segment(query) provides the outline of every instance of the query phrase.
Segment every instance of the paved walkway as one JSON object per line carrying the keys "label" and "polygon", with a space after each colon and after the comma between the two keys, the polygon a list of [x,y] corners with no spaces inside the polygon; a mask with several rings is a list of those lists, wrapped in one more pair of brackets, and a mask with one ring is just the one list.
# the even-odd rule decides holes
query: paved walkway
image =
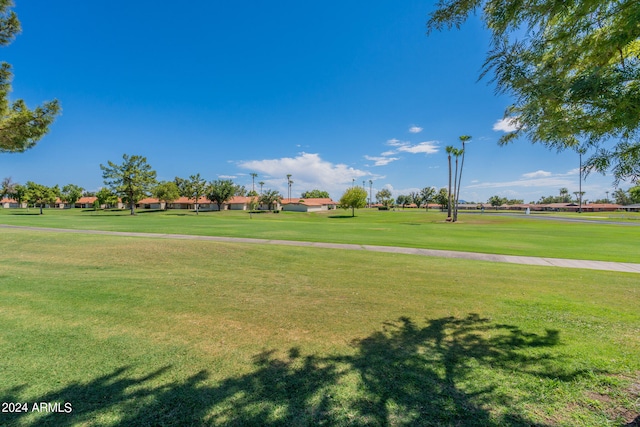
{"label": "paved walkway", "polygon": [[108,231],[65,229],[4,225],[0,223],[0,228],[18,229],[62,233],[90,234],[150,238],[174,239],[242,243],[267,244],[351,250],[363,250],[377,252],[395,253],[439,257],[519,264],[545,266],[613,271],[635,273],[640,273],[640,264],[602,261],[565,259],[477,253],[455,251],[383,246],[313,242],[264,239],[190,235]]}

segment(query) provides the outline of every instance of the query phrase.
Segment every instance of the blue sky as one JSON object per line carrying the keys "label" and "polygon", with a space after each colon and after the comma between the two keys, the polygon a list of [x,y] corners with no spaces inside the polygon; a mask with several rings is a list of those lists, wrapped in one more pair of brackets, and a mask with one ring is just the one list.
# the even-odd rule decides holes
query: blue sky
{"label": "blue sky", "polygon": [[[474,137],[467,148],[460,199],[484,202],[493,195],[534,201],[545,195],[556,195],[562,186],[577,192],[579,157],[571,152],[557,153],[524,140],[499,148],[500,121],[510,98],[496,95],[488,80],[477,81],[490,38],[478,20],[471,20],[461,29],[427,35],[425,26],[433,1],[312,1],[284,0],[275,2],[192,0],[188,2],[96,0],[17,0],[16,8],[24,32],[1,52],[1,59],[13,65],[14,76],[12,99],[23,98],[31,107],[56,97],[64,109],[46,137],[33,149],[21,154],[0,154],[0,175],[21,183],[31,180],[47,185],[74,183],[93,191],[103,186],[100,164],[109,160],[119,163],[124,153],[144,155],[163,181],[199,173],[208,180],[228,177],[250,189],[252,171],[269,188],[286,193],[286,174],[292,174],[292,196],[315,188],[328,191],[335,200],[354,182],[373,181],[373,193],[387,187],[396,196],[427,186],[444,187],[448,183],[446,145],[459,146],[458,136],[466,134]],[[604,198],[613,178],[593,174],[583,184],[586,199]]]}

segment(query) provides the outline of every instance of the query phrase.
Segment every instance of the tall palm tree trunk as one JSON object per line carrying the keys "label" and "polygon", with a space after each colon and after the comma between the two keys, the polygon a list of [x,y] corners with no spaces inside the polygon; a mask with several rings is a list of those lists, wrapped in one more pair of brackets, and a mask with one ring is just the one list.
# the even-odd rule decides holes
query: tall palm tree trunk
{"label": "tall palm tree trunk", "polygon": [[[465,153],[464,150],[464,140],[463,143],[463,147],[461,151],[462,157],[460,168],[460,172],[458,180],[457,179],[456,200],[454,210],[454,217],[453,221],[455,222],[457,221],[458,211],[459,198],[461,181],[462,177],[462,173],[464,162]],[[457,164],[457,160],[456,158],[456,162]]]}
{"label": "tall palm tree trunk", "polygon": [[453,205],[452,210],[453,208],[452,222],[456,221],[458,194],[457,190],[458,174],[458,158],[459,154],[457,150],[454,154],[455,156],[455,163],[454,186]]}
{"label": "tall palm tree trunk", "polygon": [[446,150],[448,154],[448,173],[449,171],[448,188],[447,219],[450,219],[452,215],[452,211],[451,206],[452,202],[451,191],[451,174],[452,170],[451,163],[451,151],[454,147],[448,146]]}

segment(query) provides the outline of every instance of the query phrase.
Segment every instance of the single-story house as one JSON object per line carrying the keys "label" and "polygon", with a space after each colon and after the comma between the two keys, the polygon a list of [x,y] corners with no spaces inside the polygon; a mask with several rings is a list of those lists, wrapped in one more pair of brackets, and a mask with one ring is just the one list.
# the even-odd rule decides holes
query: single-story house
{"label": "single-story house", "polygon": [[77,208],[82,208],[86,209],[89,208],[93,208],[94,204],[97,200],[97,197],[93,196],[89,197],[82,197],[76,201],[75,206]]}
{"label": "single-story house", "polygon": [[234,196],[231,200],[227,202],[230,210],[250,210],[251,208],[252,201],[257,202],[257,197],[238,196]]}
{"label": "single-story house", "polygon": [[458,210],[481,210],[483,204],[479,203],[459,203],[458,206]]}
{"label": "single-story house", "polygon": [[174,202],[169,203],[168,208],[171,209],[195,209],[194,203],[193,199],[190,199],[186,197],[180,197],[179,199],[172,201]]}
{"label": "single-story house", "polygon": [[283,211],[306,212],[313,212],[335,210],[338,204],[329,198],[308,198],[304,199],[298,198],[292,198],[290,199],[283,199],[281,203]]}
{"label": "single-story house", "polygon": [[26,208],[27,206],[26,202],[22,202],[20,205],[16,200],[9,198],[4,198],[0,201],[0,205],[4,208]]}
{"label": "single-story house", "polygon": [[[220,206],[220,210],[246,210],[250,209],[251,197],[235,196],[231,199]],[[168,209],[180,209],[195,210],[196,206],[195,200],[193,198],[182,197],[168,204]],[[153,198],[148,198],[140,201],[137,207],[147,209],[163,209],[165,203]],[[198,199],[198,211],[218,211],[218,204],[203,197]]]}
{"label": "single-story house", "polygon": [[165,205],[165,202],[161,202],[161,201],[155,198],[144,198],[146,199],[142,199],[136,203],[136,208],[141,209],[164,209]]}

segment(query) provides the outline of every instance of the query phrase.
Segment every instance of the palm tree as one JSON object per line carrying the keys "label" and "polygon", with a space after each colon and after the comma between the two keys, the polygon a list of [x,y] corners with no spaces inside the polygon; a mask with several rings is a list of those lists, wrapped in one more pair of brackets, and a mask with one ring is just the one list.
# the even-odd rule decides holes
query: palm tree
{"label": "palm tree", "polygon": [[291,181],[291,174],[287,174],[286,177],[287,177],[288,191],[288,198],[290,201],[291,197],[291,186],[293,183],[293,181]]}
{"label": "palm tree", "polygon": [[371,207],[372,199],[372,181],[370,178],[369,182],[370,186],[369,199],[369,207]]}
{"label": "palm tree", "polygon": [[260,194],[262,194],[263,190],[263,185],[266,184],[262,181],[261,180],[258,184],[260,185]]}
{"label": "palm tree", "polygon": [[559,190],[560,196],[561,201],[566,203],[566,202],[570,201],[569,190],[565,187],[564,187]]}
{"label": "palm tree", "polygon": [[252,191],[256,192],[255,191],[255,187],[254,182],[255,178],[259,175],[256,173],[250,173],[250,174],[252,178]]}
{"label": "palm tree", "polygon": [[455,168],[454,181],[454,185],[453,206],[453,213],[452,222],[455,222],[457,219],[456,214],[457,216],[458,193],[457,186],[458,188],[458,158],[462,155],[462,150],[454,148],[451,153],[455,156]]}
{"label": "palm tree", "polygon": [[450,219],[452,218],[452,211],[451,207],[452,203],[451,196],[451,181],[452,175],[451,158],[452,152],[456,149],[452,146],[447,146],[445,149],[448,155],[448,170],[449,174],[448,185],[448,203],[447,218]]}
{"label": "palm tree", "polygon": [[458,183],[456,191],[456,201],[454,213],[454,222],[457,221],[458,207],[458,201],[460,192],[460,188],[462,176],[462,172],[464,163],[465,151],[465,143],[471,140],[472,137],[468,135],[463,135],[459,137],[462,144],[462,151],[461,149],[462,156],[459,179],[458,178]]}
{"label": "palm tree", "polygon": [[273,204],[283,199],[282,198],[282,197],[277,191],[273,190],[267,190],[260,196],[259,201],[262,204],[267,204],[268,206],[268,210],[271,210]]}

